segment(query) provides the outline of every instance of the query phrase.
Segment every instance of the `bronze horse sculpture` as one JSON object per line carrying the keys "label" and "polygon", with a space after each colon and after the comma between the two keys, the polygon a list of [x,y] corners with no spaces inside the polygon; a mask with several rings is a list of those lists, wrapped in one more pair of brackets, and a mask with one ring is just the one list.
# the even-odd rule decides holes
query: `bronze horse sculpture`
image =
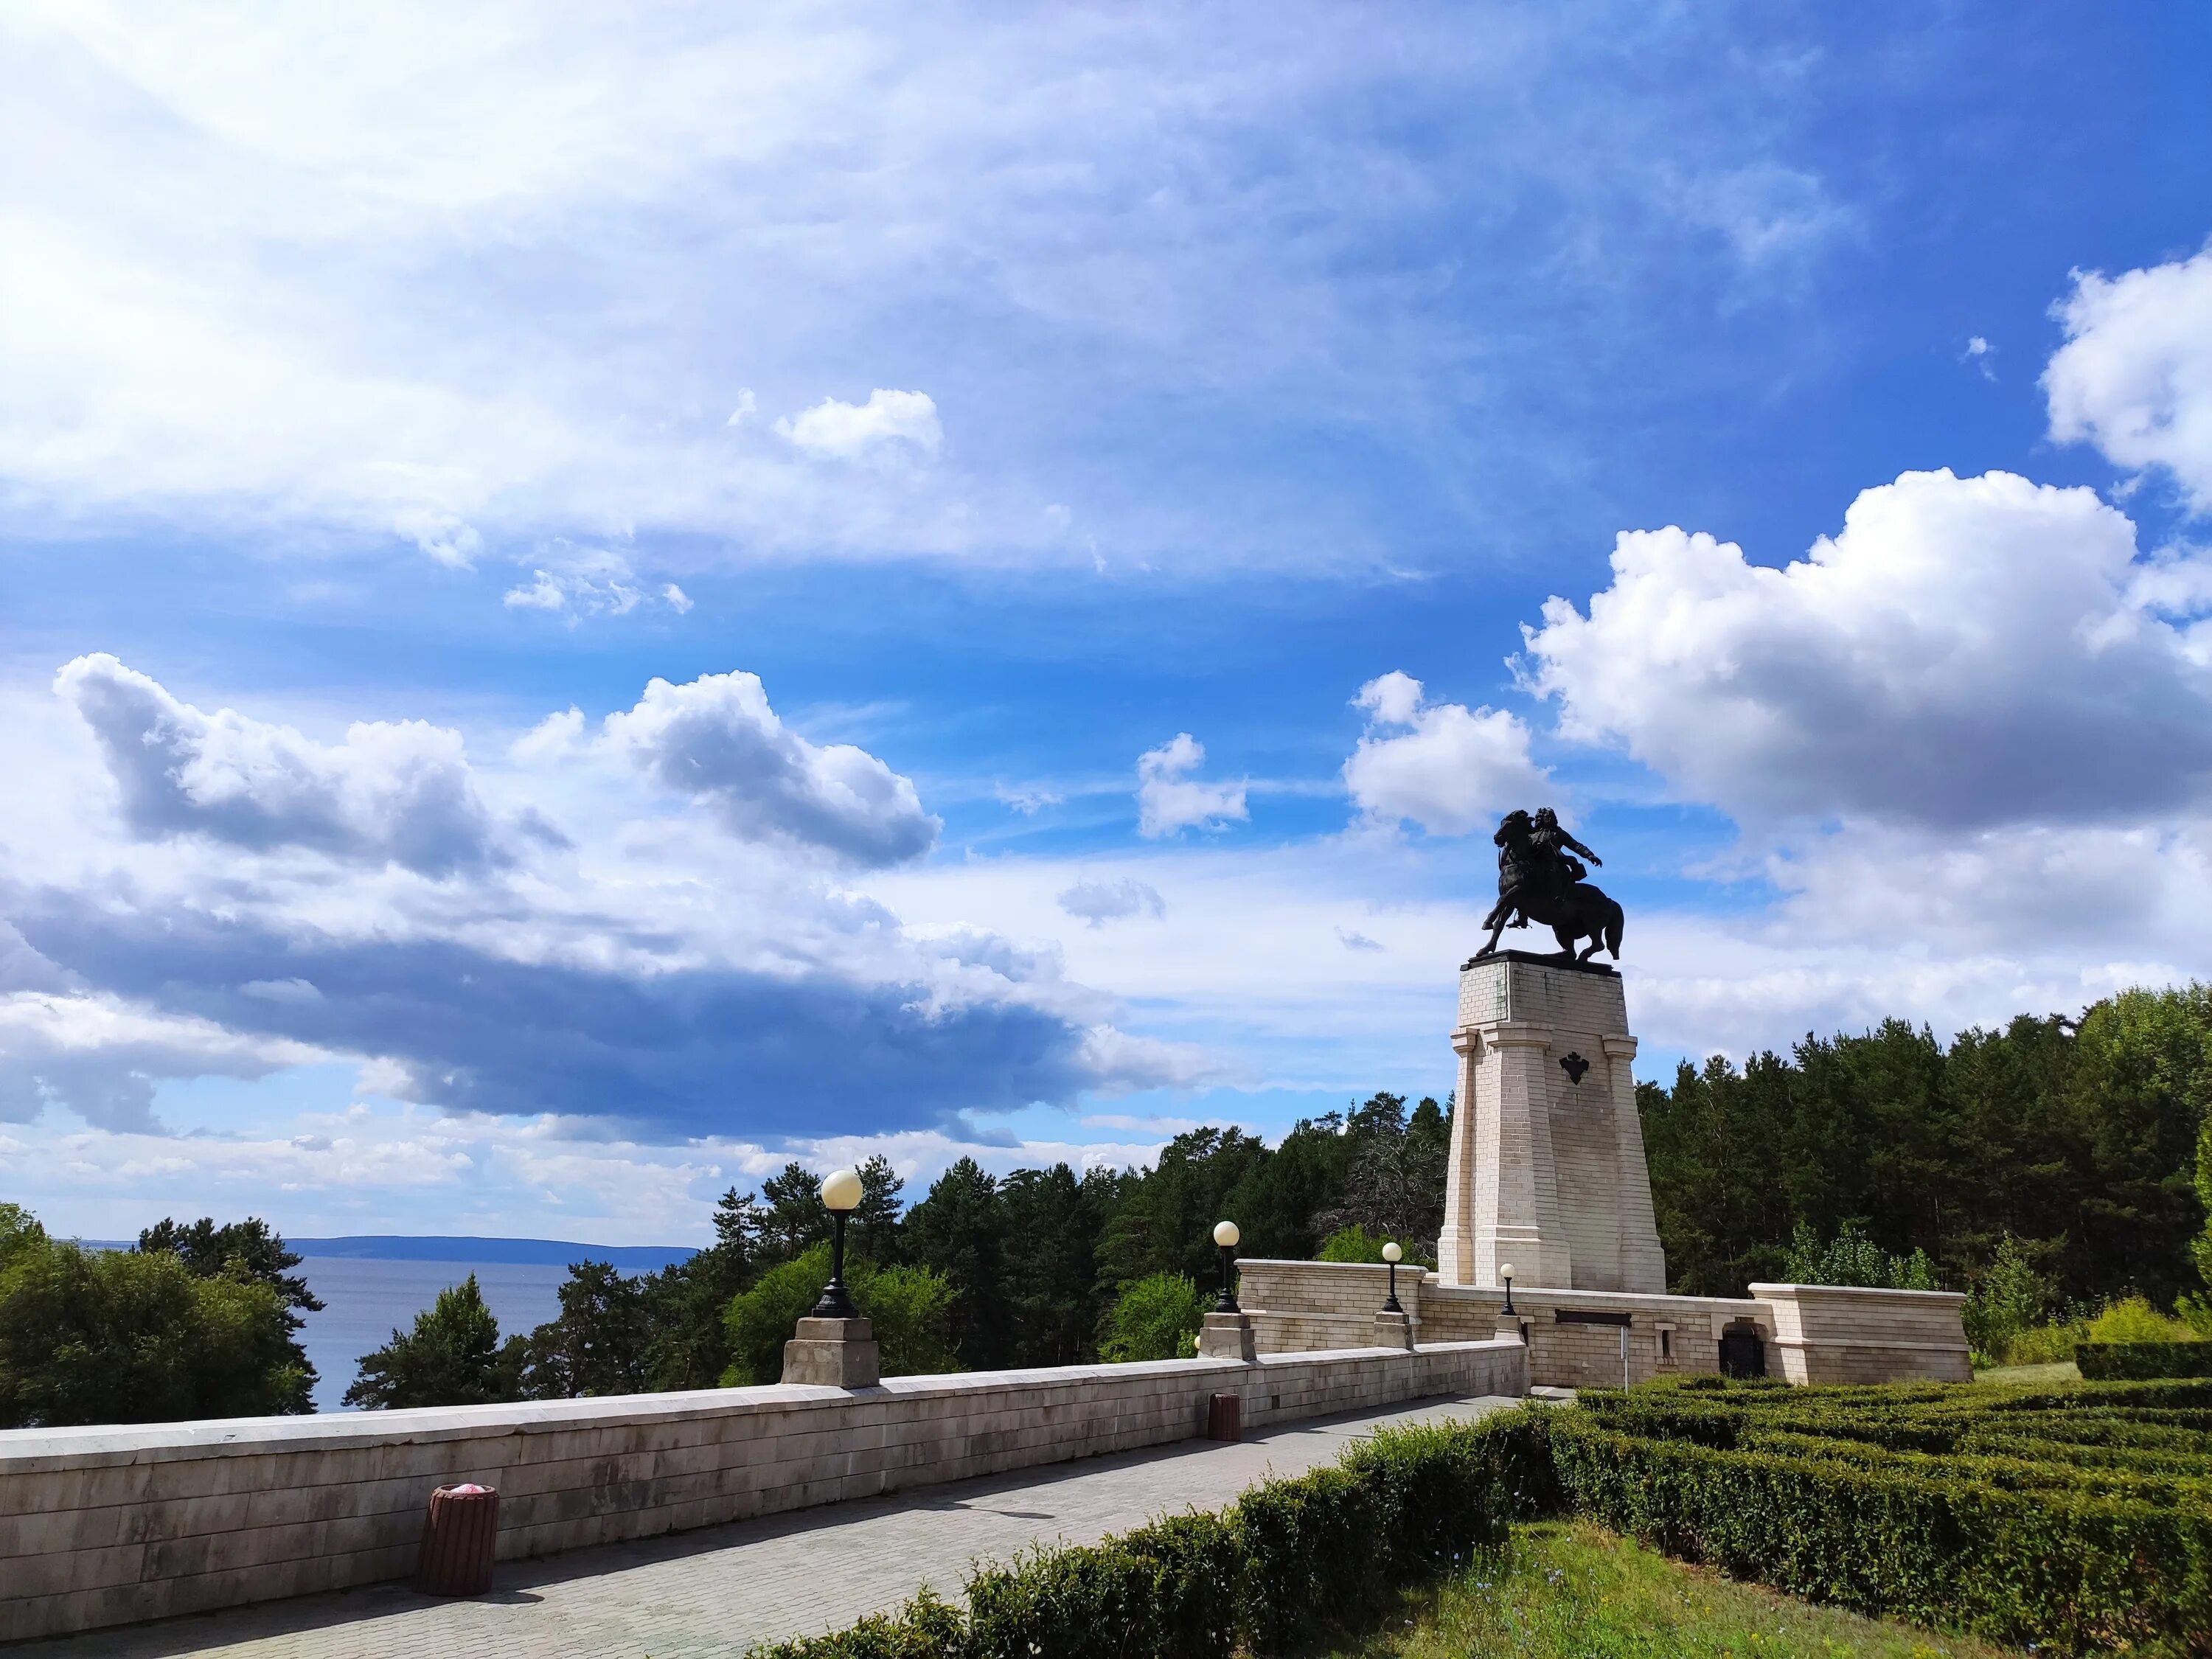
{"label": "bronze horse sculpture", "polygon": [[[1499,848],[1499,898],[1483,924],[1490,929],[1489,939],[1467,965],[1496,953],[1505,926],[1523,927],[1531,921],[1550,927],[1560,946],[1557,959],[1563,962],[1588,963],[1601,947],[1619,960],[1624,923],[1623,908],[1599,888],[1583,878],[1587,871],[1574,855],[1577,852],[1596,865],[1602,860],[1560,826],[1548,806],[1534,816],[1517,809],[1504,817],[1494,839]],[[1586,938],[1589,944],[1577,954],[1577,944]]]}

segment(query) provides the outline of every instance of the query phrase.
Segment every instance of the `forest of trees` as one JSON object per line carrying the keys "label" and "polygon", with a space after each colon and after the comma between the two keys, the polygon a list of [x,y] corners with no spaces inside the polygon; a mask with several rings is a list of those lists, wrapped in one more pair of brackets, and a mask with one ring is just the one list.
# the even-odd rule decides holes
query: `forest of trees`
{"label": "forest of trees", "polygon": [[[2106,999],[2075,1019],[2021,1016],[1999,1031],[1968,1030],[1947,1046],[1900,1021],[1732,1064],[1717,1059],[1638,1093],[1662,1239],[1675,1291],[1739,1295],[1752,1279],[1790,1274],[1972,1290],[1984,1325],[2075,1317],[2127,1297],[2198,1309],[2212,1266],[2212,991],[2197,987]],[[1175,1352],[1217,1285],[1211,1224],[1235,1218],[1245,1255],[1371,1259],[1388,1237],[1430,1261],[1440,1227],[1451,1103],[1380,1093],[1347,1111],[1300,1123],[1272,1146],[1238,1128],[1205,1127],[1176,1136],[1150,1170],[1023,1170],[999,1177],[963,1158],[911,1204],[890,1164],[871,1159],[850,1233],[855,1296],[878,1328],[888,1372],[1054,1364]],[[51,1240],[23,1211],[0,1205],[0,1426],[305,1409],[313,1379],[296,1342],[300,1313],[316,1307],[282,1242],[261,1224],[160,1223],[130,1252],[98,1252]],[[676,1267],[635,1277],[594,1262],[571,1270],[554,1321],[502,1337],[473,1282],[453,1288],[363,1364],[348,1399],[366,1407],[659,1390],[774,1380],[781,1340],[826,1278],[829,1219],[815,1193],[819,1175],[794,1162],[755,1192],[726,1192],[714,1212],[715,1243]]]}
{"label": "forest of trees", "polygon": [[1946,1048],[1926,1030],[1892,1020],[1865,1035],[1803,1041],[1788,1055],[1760,1054],[1740,1068],[1719,1060],[1680,1069],[1671,1089],[1642,1085],[1638,1103],[1671,1288],[1683,1293],[1736,1295],[1753,1279],[1779,1275],[1798,1225],[1830,1237],[1852,1221],[1884,1251],[1924,1251],[1945,1287],[1976,1286],[2008,1239],[2039,1277],[2049,1310],[2092,1306],[2138,1293],[2162,1308],[2205,1287],[2203,1242],[2212,1175],[2206,1106],[2212,1102],[2212,988],[2131,991],[2093,1005],[2080,1018],[2020,1016],[1999,1031],[1966,1030]]}

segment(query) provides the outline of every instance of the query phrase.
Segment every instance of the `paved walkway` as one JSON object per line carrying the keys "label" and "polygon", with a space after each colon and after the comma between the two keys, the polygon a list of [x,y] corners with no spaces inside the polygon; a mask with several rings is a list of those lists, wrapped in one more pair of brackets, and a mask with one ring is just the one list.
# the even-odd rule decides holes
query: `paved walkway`
{"label": "paved walkway", "polygon": [[171,1659],[187,1655],[240,1659],[420,1659],[473,1654],[542,1659],[732,1659],[756,1642],[842,1627],[870,1613],[895,1608],[925,1584],[956,1598],[974,1560],[1006,1560],[1032,1543],[1088,1543],[1188,1507],[1219,1508],[1262,1477],[1296,1474],[1335,1460],[1351,1441],[1383,1425],[1474,1418],[1516,1401],[1481,1399],[1419,1402],[1379,1413],[1296,1423],[1229,1446],[1200,1440],[614,1546],[501,1565],[492,1596],[471,1601],[438,1601],[390,1584],[6,1648],[3,1659]]}

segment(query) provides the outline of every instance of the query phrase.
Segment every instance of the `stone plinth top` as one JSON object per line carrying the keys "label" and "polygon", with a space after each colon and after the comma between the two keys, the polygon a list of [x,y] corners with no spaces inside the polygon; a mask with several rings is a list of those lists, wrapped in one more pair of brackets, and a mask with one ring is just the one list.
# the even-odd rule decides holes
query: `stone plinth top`
{"label": "stone plinth top", "polygon": [[1628,1035],[1623,982],[1618,975],[1521,952],[1509,952],[1471,962],[1460,971],[1457,1030],[1480,1029],[1488,1035],[1518,1027],[1549,1037],[1573,1033],[1591,1038]]}
{"label": "stone plinth top", "polygon": [[1769,1301],[1785,1298],[1800,1299],[1808,1296],[1820,1298],[1861,1299],[1910,1306],[1917,1303],[1930,1307],[1964,1305],[1966,1297],[1964,1292],[1786,1283],[1753,1283],[1747,1287],[1752,1297]]}
{"label": "stone plinth top", "polygon": [[1620,976],[1618,968],[1607,963],[1560,957],[1558,954],[1509,949],[1471,958],[1462,964],[1462,972],[1491,963],[1508,963],[1534,965],[1573,972],[1613,977]]}

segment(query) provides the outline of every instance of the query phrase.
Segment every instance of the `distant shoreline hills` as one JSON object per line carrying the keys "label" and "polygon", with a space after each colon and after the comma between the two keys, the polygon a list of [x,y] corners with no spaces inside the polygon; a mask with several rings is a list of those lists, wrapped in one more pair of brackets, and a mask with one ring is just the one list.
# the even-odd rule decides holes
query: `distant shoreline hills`
{"label": "distant shoreline hills", "polygon": [[[607,1246],[542,1239],[447,1236],[353,1236],[322,1238],[285,1236],[285,1245],[304,1259],[325,1258],[447,1262],[465,1265],[524,1265],[567,1267],[586,1261],[602,1261],[630,1273],[653,1271],[688,1261],[696,1251],[690,1248],[662,1246]],[[123,1249],[133,1249],[135,1241],[82,1239],[77,1242],[92,1248]]]}

